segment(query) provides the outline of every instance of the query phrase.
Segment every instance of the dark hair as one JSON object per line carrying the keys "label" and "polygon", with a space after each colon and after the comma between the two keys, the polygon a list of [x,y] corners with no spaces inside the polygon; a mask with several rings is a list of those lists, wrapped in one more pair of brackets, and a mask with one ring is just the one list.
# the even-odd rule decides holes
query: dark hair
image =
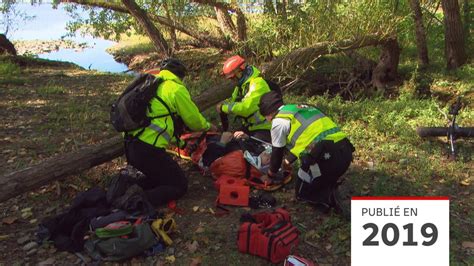
{"label": "dark hair", "polygon": [[269,115],[278,110],[278,108],[285,104],[284,103],[282,97],[282,96],[279,92],[275,91],[270,91],[262,96],[260,99],[259,105],[260,113],[264,116],[265,116]]}
{"label": "dark hair", "polygon": [[160,69],[163,70],[167,70],[173,73],[179,77],[181,79],[183,79],[185,76],[187,72],[187,70],[185,66],[180,60],[173,58],[170,58],[163,60],[160,65]]}

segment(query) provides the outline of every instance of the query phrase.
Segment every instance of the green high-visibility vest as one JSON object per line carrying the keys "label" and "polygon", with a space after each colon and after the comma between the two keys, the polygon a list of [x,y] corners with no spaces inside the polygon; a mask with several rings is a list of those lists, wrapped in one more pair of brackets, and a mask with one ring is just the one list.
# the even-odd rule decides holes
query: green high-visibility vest
{"label": "green high-visibility vest", "polygon": [[[187,89],[177,75],[167,70],[162,70],[155,76],[165,80],[157,87],[157,96],[161,98],[168,106],[171,112],[181,117],[185,125],[192,131],[205,131],[210,128],[210,124],[203,116],[193,101]],[[149,117],[154,117],[148,127],[139,129],[129,132],[131,135],[136,136],[142,141],[159,148],[166,148],[169,144],[177,141],[174,137],[174,125],[171,116],[165,116],[169,113],[165,106],[155,97],[150,101],[151,102],[146,114]],[[176,143],[180,145],[183,143]]]}
{"label": "green high-visibility vest", "polygon": [[305,105],[286,105],[281,107],[276,117],[290,120],[291,124],[290,132],[287,138],[286,148],[294,155],[299,158],[303,152],[308,152],[319,142],[323,140],[330,140],[337,142],[347,137],[333,121],[322,113],[319,109]]}
{"label": "green high-visibility vest", "polygon": [[263,130],[271,130],[271,124],[265,120],[265,117],[260,114],[258,105],[261,97],[270,91],[270,87],[261,75],[259,70],[255,67],[251,65],[252,72],[250,76],[246,79],[240,87],[239,86],[235,87],[231,98],[225,101],[222,107],[223,112],[230,114],[234,114],[242,119],[242,124],[250,130],[248,131]]}

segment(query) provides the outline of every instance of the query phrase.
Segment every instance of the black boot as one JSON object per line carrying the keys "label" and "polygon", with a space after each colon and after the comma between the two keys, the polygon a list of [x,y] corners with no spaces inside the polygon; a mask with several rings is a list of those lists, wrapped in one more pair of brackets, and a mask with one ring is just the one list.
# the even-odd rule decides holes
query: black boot
{"label": "black boot", "polygon": [[337,188],[336,188],[331,191],[329,199],[329,203],[330,207],[334,209],[336,213],[337,213],[343,216],[346,220],[350,220],[350,209],[344,204],[338,191]]}
{"label": "black boot", "polygon": [[106,198],[108,203],[111,204],[115,201],[114,200],[123,195],[124,195],[127,190],[133,183],[133,179],[129,176],[127,171],[125,170],[127,169],[121,169],[120,172],[112,177],[109,183],[107,190]]}

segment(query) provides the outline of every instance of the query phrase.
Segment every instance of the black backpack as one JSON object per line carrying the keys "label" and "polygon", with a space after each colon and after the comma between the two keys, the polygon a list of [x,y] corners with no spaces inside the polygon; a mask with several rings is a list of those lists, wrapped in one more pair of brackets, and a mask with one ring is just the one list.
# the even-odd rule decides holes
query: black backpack
{"label": "black backpack", "polygon": [[[180,117],[176,114],[171,112],[169,107],[161,98],[156,95],[156,90],[163,80],[150,74],[141,74],[131,82],[117,100],[111,105],[110,117],[111,123],[118,132],[127,132],[141,128],[144,128],[150,125],[152,119],[168,116],[171,116],[174,124],[175,132],[174,136],[178,137],[184,126]],[[150,102],[153,97],[159,100],[169,112],[166,114],[154,117],[149,117],[146,115],[147,109],[151,108]]]}

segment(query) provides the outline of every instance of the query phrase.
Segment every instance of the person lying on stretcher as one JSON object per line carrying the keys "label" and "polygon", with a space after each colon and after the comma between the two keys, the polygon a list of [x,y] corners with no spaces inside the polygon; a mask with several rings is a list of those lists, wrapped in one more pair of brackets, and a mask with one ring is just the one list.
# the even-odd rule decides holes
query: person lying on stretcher
{"label": "person lying on stretcher", "polygon": [[[281,171],[281,182],[278,182],[278,178],[275,178],[270,187],[268,180],[260,178],[268,171],[270,166],[271,150],[270,144],[253,137],[249,137],[244,134],[228,132],[221,133],[213,132],[208,132],[202,133],[195,133],[185,134],[180,138],[188,144],[184,149],[179,150],[179,154],[182,158],[191,160],[205,173],[210,173],[212,177],[216,179],[223,175],[247,179],[252,186],[267,190],[274,190],[289,182],[291,179],[288,171]],[[176,154],[177,150],[172,151],[168,151]]]}
{"label": "person lying on stretcher", "polygon": [[275,178],[270,179],[265,174],[270,169],[270,165],[272,153],[272,144],[252,136],[249,136],[241,131],[237,131],[233,133],[229,132],[224,132],[221,138],[221,141],[227,143],[228,147],[238,143],[243,153],[243,157],[246,161],[249,164],[259,171],[259,175],[252,174],[250,178],[255,182],[268,185],[271,184],[280,186],[289,182],[292,178],[289,178],[291,171],[291,166],[289,162],[283,163],[284,168],[277,172]]}

